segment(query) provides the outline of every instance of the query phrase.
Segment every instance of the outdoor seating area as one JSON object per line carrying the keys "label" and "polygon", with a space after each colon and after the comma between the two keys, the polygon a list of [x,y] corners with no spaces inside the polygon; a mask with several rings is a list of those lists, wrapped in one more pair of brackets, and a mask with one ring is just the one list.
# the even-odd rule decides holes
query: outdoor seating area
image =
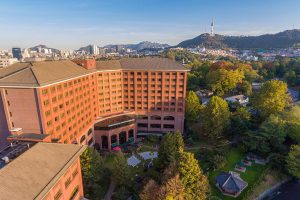
{"label": "outdoor seating area", "polygon": [[127,164],[130,166],[134,167],[138,165],[140,162],[141,164],[141,160],[140,160],[134,155],[130,156],[127,160]]}
{"label": "outdoor seating area", "polygon": [[247,160],[251,160],[255,162],[256,164],[265,165],[269,162],[269,159],[268,158],[266,159],[263,158],[254,154],[250,153],[247,155]]}
{"label": "outdoor seating area", "polygon": [[[154,152],[146,151],[148,152],[144,152],[136,154],[131,155],[127,160],[127,164],[130,166],[135,167],[139,165],[142,161],[144,163],[144,167],[149,168],[153,166],[153,160],[157,158],[158,156],[158,152]],[[147,161],[150,160],[150,162],[145,162],[143,161]]]}

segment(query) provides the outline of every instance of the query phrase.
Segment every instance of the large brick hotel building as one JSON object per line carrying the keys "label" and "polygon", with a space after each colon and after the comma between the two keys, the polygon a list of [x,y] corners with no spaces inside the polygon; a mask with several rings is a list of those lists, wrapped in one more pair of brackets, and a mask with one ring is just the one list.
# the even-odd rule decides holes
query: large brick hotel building
{"label": "large brick hotel building", "polygon": [[86,144],[91,145],[98,142],[100,148],[109,149],[113,146],[135,140],[137,134],[160,133],[177,130],[183,131],[187,73],[187,69],[174,61],[164,58],[131,58],[125,59],[108,61],[82,60],[49,61],[28,63],[16,63],[7,68],[0,70],[0,86],[1,90],[0,107],[0,123],[1,145],[5,145],[6,137],[12,139],[18,137],[25,140],[34,134],[44,134],[53,142]]}

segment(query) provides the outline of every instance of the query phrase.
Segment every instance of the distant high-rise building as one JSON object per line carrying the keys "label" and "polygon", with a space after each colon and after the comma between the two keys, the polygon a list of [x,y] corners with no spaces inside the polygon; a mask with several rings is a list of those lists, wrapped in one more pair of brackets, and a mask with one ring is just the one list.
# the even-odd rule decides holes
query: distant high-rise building
{"label": "distant high-rise building", "polygon": [[96,45],[89,45],[88,48],[88,53],[92,55],[98,55],[99,53],[99,47]]}
{"label": "distant high-rise building", "polygon": [[19,61],[22,57],[21,48],[15,47],[13,48],[12,49],[13,58],[17,58]]}
{"label": "distant high-rise building", "polygon": [[211,34],[210,32],[211,36],[214,36],[214,20],[212,20],[211,25]]}

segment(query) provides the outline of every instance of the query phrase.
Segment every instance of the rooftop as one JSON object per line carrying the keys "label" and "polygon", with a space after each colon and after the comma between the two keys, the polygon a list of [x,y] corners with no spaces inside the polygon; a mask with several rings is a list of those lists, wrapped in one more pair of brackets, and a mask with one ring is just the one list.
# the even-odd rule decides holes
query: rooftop
{"label": "rooftop", "polygon": [[37,143],[21,155],[1,169],[0,170],[0,189],[1,199],[20,199],[25,200],[40,199],[44,197],[47,193],[55,184],[58,179],[66,170],[81,154],[85,150],[86,146],[68,144],[46,143]]}
{"label": "rooftop", "polygon": [[123,115],[119,116],[106,119],[95,124],[95,130],[106,130],[115,128],[127,125],[135,122],[135,118],[133,116],[127,115]]}
{"label": "rooftop", "polygon": [[151,57],[144,57],[142,58],[127,58],[119,60],[117,60],[101,61],[97,62],[97,69],[100,70],[114,70],[118,69],[127,70],[156,70],[161,71],[170,70],[187,71],[188,69],[182,65],[178,63],[177,62],[167,58]]}
{"label": "rooftop", "polygon": [[165,58],[151,57],[146,57],[144,58],[129,58],[118,60],[100,61],[96,63],[96,69],[87,69],[69,60],[51,61],[32,62],[16,63],[6,68],[0,70],[0,86],[5,87],[5,86],[14,87],[38,87],[43,86],[76,77],[88,74],[96,71],[109,70],[154,70],[163,71],[167,70],[174,71],[187,71],[187,68],[180,64],[170,59]]}
{"label": "rooftop", "polygon": [[44,134],[28,133],[23,133],[19,135],[11,135],[6,138],[9,140],[26,141],[42,141],[46,139],[46,138],[50,136],[49,134]]}
{"label": "rooftop", "polygon": [[248,184],[240,178],[239,174],[238,174],[234,172],[230,172],[226,173],[227,172],[221,172],[216,178],[216,182],[219,188],[226,194],[237,196],[242,190],[246,188]]}

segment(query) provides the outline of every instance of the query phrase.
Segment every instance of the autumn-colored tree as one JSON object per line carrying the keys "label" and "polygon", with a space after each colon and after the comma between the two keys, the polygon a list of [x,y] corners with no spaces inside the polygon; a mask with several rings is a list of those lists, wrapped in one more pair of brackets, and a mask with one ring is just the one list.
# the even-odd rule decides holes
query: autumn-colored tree
{"label": "autumn-colored tree", "polygon": [[279,80],[271,80],[264,83],[260,91],[254,96],[253,101],[253,106],[260,112],[261,116],[266,117],[267,117],[272,114],[276,114],[285,109],[289,104],[290,97],[289,97],[287,88],[287,84]]}
{"label": "autumn-colored tree", "polygon": [[230,120],[230,113],[227,102],[221,98],[217,96],[213,96],[210,100],[206,106],[203,111],[202,123],[204,130],[208,136],[209,137],[213,139],[217,139],[223,136],[221,135],[229,124]]}
{"label": "autumn-colored tree", "polygon": [[231,70],[235,69],[235,67],[233,63],[226,61],[218,61],[220,62],[216,62],[211,65],[210,70],[212,71],[221,70],[219,69]]}
{"label": "autumn-colored tree", "polygon": [[158,186],[157,182],[152,179],[147,182],[147,183],[144,187],[142,191],[139,195],[140,199],[143,200],[154,200],[152,199],[159,200],[164,200],[164,193],[163,195],[159,185]]}

